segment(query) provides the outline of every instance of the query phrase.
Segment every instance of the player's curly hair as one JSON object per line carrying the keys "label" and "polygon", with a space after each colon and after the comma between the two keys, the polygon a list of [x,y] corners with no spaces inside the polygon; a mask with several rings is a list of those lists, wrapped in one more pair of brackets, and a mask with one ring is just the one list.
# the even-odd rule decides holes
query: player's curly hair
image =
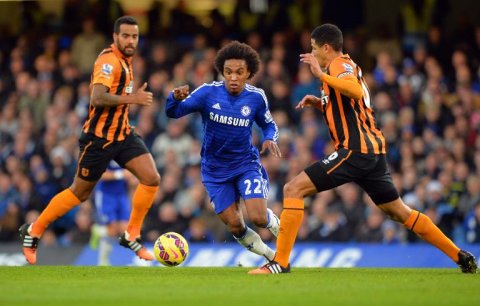
{"label": "player's curly hair", "polygon": [[223,75],[223,72],[225,61],[229,59],[241,59],[245,60],[247,67],[248,71],[250,72],[249,79],[251,78],[258,72],[260,63],[260,59],[259,55],[253,48],[246,44],[238,41],[232,41],[219,50],[215,59],[215,67],[219,73]]}
{"label": "player's curly hair", "polygon": [[122,16],[117,19],[114,24],[114,33],[119,34],[120,30],[120,26],[123,24],[134,25],[138,25],[138,23],[136,19],[134,17],[130,16]]}
{"label": "player's curly hair", "polygon": [[311,34],[311,38],[315,40],[315,43],[319,46],[323,46],[321,45],[327,44],[331,45],[335,51],[341,51],[343,47],[343,36],[341,30],[337,26],[332,24],[326,23],[319,26],[314,29]]}

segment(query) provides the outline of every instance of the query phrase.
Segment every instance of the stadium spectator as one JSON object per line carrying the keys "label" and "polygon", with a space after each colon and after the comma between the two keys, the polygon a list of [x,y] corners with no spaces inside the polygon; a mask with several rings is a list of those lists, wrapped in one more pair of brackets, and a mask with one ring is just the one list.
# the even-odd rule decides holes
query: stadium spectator
{"label": "stadium spectator", "polygon": [[348,229],[345,216],[342,212],[340,206],[335,204],[331,204],[326,207],[325,213],[319,225],[315,228],[311,230],[309,236],[309,240],[315,241],[342,242],[349,240]]}
{"label": "stadium spectator", "polygon": [[347,237],[354,237],[354,233],[357,231],[361,224],[365,223],[365,211],[366,207],[365,203],[361,200],[360,195],[360,190],[355,184],[350,183],[338,187],[337,189],[340,199],[337,205],[339,205],[346,219]]}
{"label": "stadium spectator", "polygon": [[369,243],[382,243],[384,236],[384,232],[383,228],[384,216],[381,211],[374,209],[370,209],[365,221],[361,225],[355,235],[355,241]]}
{"label": "stadium spectator", "polygon": [[105,36],[96,31],[94,18],[88,17],[82,21],[82,31],[74,37],[71,48],[72,56],[72,61],[80,71],[83,76],[88,77],[92,71],[92,64],[95,60],[97,56],[104,48],[106,41]]}
{"label": "stadium spectator", "polygon": [[466,234],[466,241],[470,243],[479,243],[480,241],[480,203],[477,203],[472,209],[467,216],[464,223]]}
{"label": "stadium spectator", "polygon": [[176,120],[169,123],[165,132],[158,135],[155,139],[152,146],[152,152],[157,157],[155,161],[158,168],[164,168],[166,165],[166,151],[172,151],[175,155],[178,166],[183,167],[186,165],[188,152],[192,145],[193,138],[185,132],[186,126],[189,120],[185,119]]}
{"label": "stadium spectator", "polygon": [[212,234],[208,229],[204,220],[200,218],[194,218],[190,221],[189,226],[187,230],[184,234],[185,239],[186,239],[190,242],[212,243],[214,242],[214,238]]}
{"label": "stadium spectator", "polygon": [[18,221],[20,217],[19,196],[20,196],[17,190],[13,184],[12,180],[8,174],[0,171],[0,226],[2,229],[0,236],[0,241],[10,240],[15,231],[15,229],[18,225]]}
{"label": "stadium spectator", "polygon": [[168,201],[163,201],[161,205],[155,203],[147,217],[145,224],[146,239],[150,241],[155,241],[162,233],[171,231],[175,232],[182,233],[187,229],[188,225],[188,220],[183,219],[179,214],[177,209],[173,203]]}

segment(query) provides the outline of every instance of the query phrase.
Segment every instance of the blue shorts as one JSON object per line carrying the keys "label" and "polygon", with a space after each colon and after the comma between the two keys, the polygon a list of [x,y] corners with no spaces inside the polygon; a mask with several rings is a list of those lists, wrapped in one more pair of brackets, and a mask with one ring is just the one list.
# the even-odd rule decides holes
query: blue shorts
{"label": "blue shorts", "polygon": [[209,196],[212,205],[217,215],[229,207],[234,203],[239,200],[240,196],[245,200],[252,198],[260,198],[267,199],[269,189],[268,176],[264,168],[261,165],[258,170],[248,170],[229,179],[223,182],[203,182]]}
{"label": "blue shorts", "polygon": [[102,225],[107,225],[113,223],[113,222],[128,221],[129,219],[131,208],[128,194],[115,194],[105,193],[96,189],[95,194],[95,204],[97,212],[98,223]]}

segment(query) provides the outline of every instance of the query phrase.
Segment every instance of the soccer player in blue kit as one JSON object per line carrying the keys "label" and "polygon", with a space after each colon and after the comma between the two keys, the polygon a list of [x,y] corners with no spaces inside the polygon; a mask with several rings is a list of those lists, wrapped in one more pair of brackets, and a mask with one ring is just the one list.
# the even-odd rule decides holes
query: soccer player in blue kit
{"label": "soccer player in blue kit", "polygon": [[269,229],[274,236],[278,235],[279,219],[267,206],[267,198],[269,186],[267,173],[261,164],[258,150],[252,143],[252,127],[254,122],[263,130],[264,140],[260,154],[268,150],[276,157],[281,157],[281,153],[276,143],[278,136],[278,129],[269,111],[267,99],[263,90],[247,84],[247,80],[253,77],[259,69],[260,60],[257,52],[246,44],[234,41],[223,47],[217,54],[215,61],[215,67],[226,80],[202,85],[190,93],[187,85],[175,88],[167,98],[166,113],[168,117],[177,118],[195,112],[201,112],[204,130],[204,138],[201,153],[202,158],[201,165],[202,180],[216,212],[238,242],[252,252],[261,255],[271,261],[275,255],[274,251],[267,246],[256,232],[246,226],[239,205],[239,198],[243,197],[249,218],[256,226]]}
{"label": "soccer player in blue kit", "polygon": [[94,201],[96,209],[97,223],[94,227],[91,242],[92,249],[96,247],[98,242],[98,266],[110,265],[110,255],[114,244],[118,242],[117,237],[123,234],[127,228],[129,218],[131,210],[131,206],[129,198],[127,178],[131,173],[120,167],[113,159],[108,165],[106,170],[96,186],[94,193]]}

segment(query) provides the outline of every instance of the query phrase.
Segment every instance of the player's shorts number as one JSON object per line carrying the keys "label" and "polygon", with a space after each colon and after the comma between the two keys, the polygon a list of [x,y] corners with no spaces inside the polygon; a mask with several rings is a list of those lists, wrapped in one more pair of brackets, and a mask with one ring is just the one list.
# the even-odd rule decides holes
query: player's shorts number
{"label": "player's shorts number", "polygon": [[246,184],[245,195],[250,195],[252,192],[252,184],[254,188],[253,193],[256,194],[261,194],[262,192],[262,182],[258,179],[254,179],[253,181],[253,185],[251,180],[248,179],[244,181],[245,186]]}
{"label": "player's shorts number", "polygon": [[328,160],[332,161],[338,157],[338,152],[333,152],[332,154],[328,156]]}
{"label": "player's shorts number", "polygon": [[326,165],[328,165],[330,162],[331,161],[335,160],[338,156],[338,152],[334,152],[326,158],[321,161]]}

